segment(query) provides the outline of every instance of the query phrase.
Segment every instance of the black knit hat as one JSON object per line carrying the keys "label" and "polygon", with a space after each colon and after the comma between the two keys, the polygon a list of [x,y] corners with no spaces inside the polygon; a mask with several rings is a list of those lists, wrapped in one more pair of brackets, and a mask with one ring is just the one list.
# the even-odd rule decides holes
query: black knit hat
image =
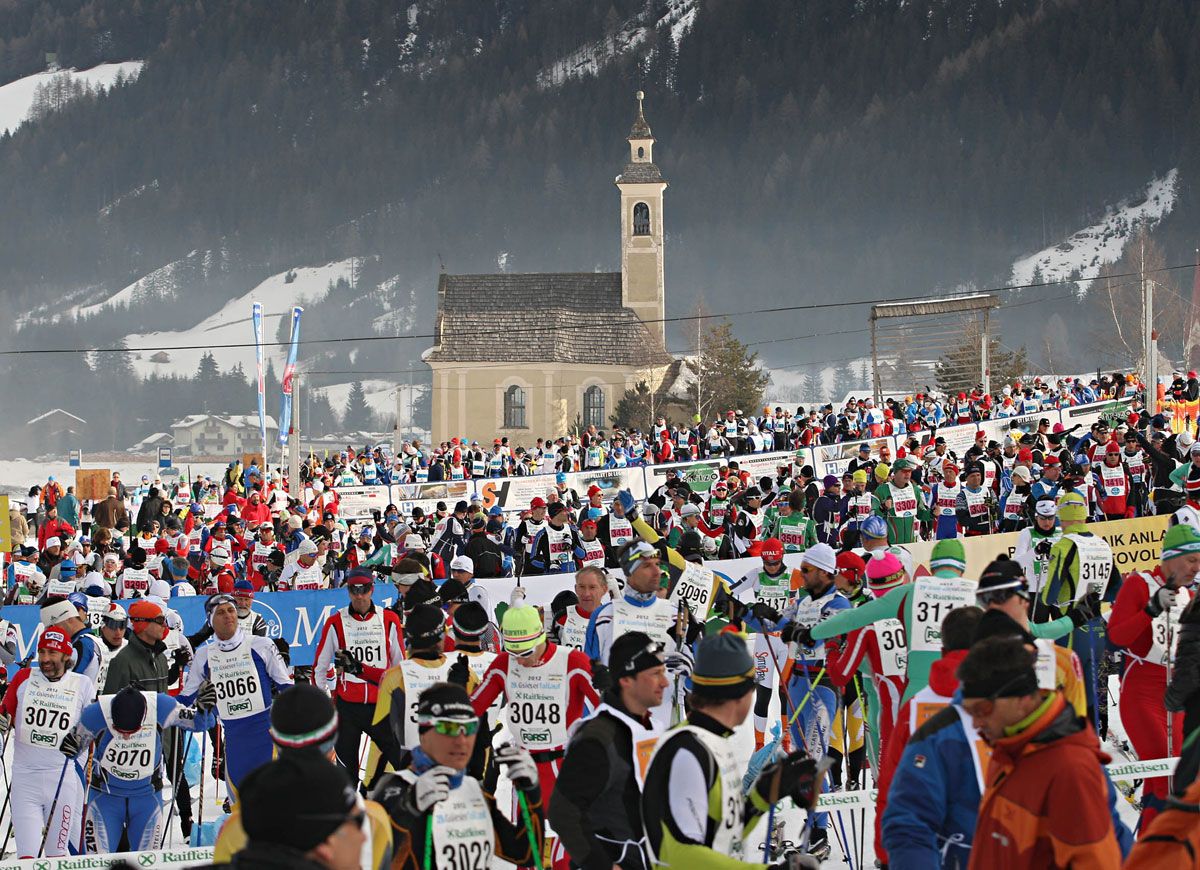
{"label": "black knit hat", "polygon": [[146,716],[147,704],[145,696],[139,691],[131,686],[126,686],[113,697],[110,708],[110,719],[114,729],[127,734],[138,731],[141,727]]}
{"label": "black knit hat", "polygon": [[418,697],[417,704],[418,730],[423,731],[429,728],[434,720],[445,720],[466,722],[478,719],[471,704],[469,696],[463,687],[446,682],[438,682],[424,690]]}
{"label": "black knit hat", "polygon": [[478,602],[468,601],[455,609],[452,619],[452,627],[455,637],[469,641],[477,640],[487,629],[489,621],[485,608]]}
{"label": "black knit hat", "polygon": [[457,579],[451,578],[443,582],[438,589],[438,597],[441,604],[444,605],[454,602],[464,602],[469,600],[469,596],[467,586]]}
{"label": "black knit hat", "polygon": [[744,636],[733,632],[723,631],[702,639],[696,649],[692,680],[695,694],[711,698],[724,699],[740,698],[754,687],[755,663],[748,650]]}
{"label": "black knit hat", "polygon": [[283,750],[293,750],[317,747],[324,750],[336,736],[338,725],[337,713],[328,695],[313,685],[305,683],[297,683],[275,697],[270,710],[270,734],[273,742]]}
{"label": "black knit hat", "polygon": [[990,593],[1008,590],[1023,595],[1027,593],[1028,585],[1021,565],[1005,555],[1001,555],[991,562],[980,575],[976,592],[980,596],[985,596]]}
{"label": "black knit hat", "polygon": [[323,842],[351,817],[357,802],[354,787],[344,769],[315,753],[288,753],[252,771],[243,781],[239,790],[242,824],[250,842],[256,844],[276,844],[307,852]]}
{"label": "black knit hat", "polygon": [[433,602],[439,601],[438,591],[436,586],[426,578],[422,578],[415,583],[406,591],[402,600],[403,608],[406,613],[410,611],[416,606]]}
{"label": "black knit hat", "polygon": [[663,644],[653,641],[647,634],[637,631],[632,631],[621,635],[612,644],[609,659],[609,670],[614,680],[627,676],[634,676],[642,671],[663,664]]}
{"label": "black knit hat", "polygon": [[438,640],[444,635],[445,625],[444,613],[440,608],[427,604],[419,604],[408,613],[404,625],[404,636],[409,648],[426,649],[434,646]]}

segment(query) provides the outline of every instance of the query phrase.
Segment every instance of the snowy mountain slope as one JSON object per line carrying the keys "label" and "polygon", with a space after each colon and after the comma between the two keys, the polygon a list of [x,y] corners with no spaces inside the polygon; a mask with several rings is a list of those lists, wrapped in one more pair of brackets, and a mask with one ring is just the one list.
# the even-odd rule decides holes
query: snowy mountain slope
{"label": "snowy mountain slope", "polygon": [[[400,424],[402,429],[411,425],[410,410],[417,402],[427,388],[422,385],[397,384],[390,381],[378,379],[361,380],[367,405],[376,416],[380,428],[387,428],[395,422],[396,410],[397,392],[400,400]],[[349,396],[353,383],[348,382],[322,387],[318,390],[327,397],[334,412],[340,416],[345,413]]]}
{"label": "snowy mountain slope", "polygon": [[611,36],[583,45],[538,73],[537,82],[540,88],[547,89],[559,86],[569,79],[593,76],[620,55],[635,51],[660,26],[670,26],[672,39],[678,44],[694,23],[698,0],[670,0],[664,13],[656,20],[648,20],[645,14],[638,15],[623,23]]}
{"label": "snowy mountain slope", "polygon": [[185,257],[154,270],[106,299],[96,303],[76,308],[71,312],[77,317],[95,315],[106,309],[129,308],[137,305],[170,301],[177,298],[181,282],[182,272],[196,268],[207,274],[221,254],[213,251],[192,251]]}
{"label": "snowy mountain slope", "polygon": [[91,88],[103,90],[110,89],[120,74],[126,80],[138,78],[145,62],[139,60],[102,64],[85,71],[68,70],[38,73],[0,86],[0,135],[18,129],[26,119],[34,102],[37,86],[48,84],[57,76],[66,76],[75,81],[79,81]]}
{"label": "snowy mountain slope", "polygon": [[[1152,179],[1142,197],[1123,201],[1115,207],[1110,207],[1103,221],[1079,231],[1063,242],[1018,260],[1013,264],[1011,284],[1018,285],[1031,283],[1037,270],[1045,281],[1063,280],[1075,272],[1092,277],[1100,267],[1118,261],[1127,242],[1140,225],[1155,226],[1173,210],[1177,195],[1178,169],[1173,169],[1164,176]],[[1081,293],[1085,292],[1092,281],[1087,276],[1078,282]]]}
{"label": "snowy mountain slope", "polygon": [[[326,298],[330,284],[342,279],[353,281],[357,257],[315,267],[297,268],[271,276],[247,293],[228,302],[218,311],[189,329],[128,335],[126,341],[131,349],[134,369],[141,378],[151,374],[190,376],[195,373],[206,348],[221,344],[254,342],[251,321],[252,302],[257,301],[264,305],[264,337],[267,342],[274,341],[280,317],[290,317],[290,306],[310,304]],[[255,350],[251,347],[214,348],[213,352],[221,369],[227,371],[240,363],[250,377],[255,370]],[[277,373],[283,370],[287,349],[267,345],[266,358],[274,361]],[[156,351],[136,352],[139,347],[184,346],[194,349],[168,351],[166,361],[154,362]],[[305,323],[301,322],[301,337],[305,338]]]}

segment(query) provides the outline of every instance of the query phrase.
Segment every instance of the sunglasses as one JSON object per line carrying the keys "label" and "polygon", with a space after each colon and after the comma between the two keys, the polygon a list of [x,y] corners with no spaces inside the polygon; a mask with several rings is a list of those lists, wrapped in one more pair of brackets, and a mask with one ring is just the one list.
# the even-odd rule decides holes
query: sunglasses
{"label": "sunglasses", "polygon": [[361,595],[370,594],[373,589],[373,584],[352,584],[347,587],[351,595]]}
{"label": "sunglasses", "polygon": [[152,623],[164,626],[166,625],[166,619],[162,616],[152,618],[132,617],[131,621],[135,622]]}
{"label": "sunglasses", "polygon": [[472,736],[479,731],[479,719],[474,719],[469,721],[437,720],[432,723],[433,730],[440,735],[449,737]]}
{"label": "sunglasses", "polygon": [[127,622],[122,620],[115,620],[103,619],[103,625],[111,630],[126,630],[127,626]]}

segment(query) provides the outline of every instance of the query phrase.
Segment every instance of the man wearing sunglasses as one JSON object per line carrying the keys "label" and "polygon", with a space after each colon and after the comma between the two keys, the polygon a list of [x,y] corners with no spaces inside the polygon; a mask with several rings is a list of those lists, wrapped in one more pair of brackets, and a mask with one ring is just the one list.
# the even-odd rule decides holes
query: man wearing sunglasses
{"label": "man wearing sunglasses", "polygon": [[384,777],[371,796],[385,807],[393,823],[396,852],[393,867],[450,870],[454,868],[491,866],[493,856],[521,867],[534,865],[531,843],[542,844],[544,832],[544,810],[536,765],[528,752],[509,742],[498,748],[496,757],[522,803],[513,823],[509,821],[496,802],[466,770],[474,752],[480,721],[464,688],[448,683],[437,683],[423,691],[417,702],[418,741],[405,768]]}
{"label": "man wearing sunglasses", "polygon": [[549,813],[553,828],[558,833],[574,867],[619,867],[623,870],[643,870],[649,866],[640,807],[643,766],[661,731],[652,721],[648,711],[661,703],[668,684],[661,645],[642,632],[630,632],[614,641],[609,666],[614,685],[604,694],[596,715],[585,721],[571,738]]}
{"label": "man wearing sunglasses", "polygon": [[231,789],[239,788],[245,776],[272,758],[272,745],[269,732],[269,711],[274,696],[293,682],[276,646],[269,638],[245,634],[239,623],[236,602],[231,595],[219,594],[210,598],[205,606],[215,638],[198,649],[179,698],[181,703],[189,704],[199,696],[209,681],[215,686],[217,714],[225,736],[224,749],[226,777]]}
{"label": "man wearing sunglasses", "polygon": [[[349,605],[336,611],[327,618],[318,643],[313,672],[321,680],[334,665],[337,651],[346,651],[365,666],[387,669],[399,665],[405,656],[400,616],[394,611],[377,606],[373,603],[374,577],[369,569],[357,568],[350,571],[346,578]],[[342,668],[337,670],[334,692],[340,725],[336,747],[338,760],[357,782],[359,765],[359,745],[362,734],[368,734],[386,760],[394,764],[398,760],[399,747],[386,720],[375,723],[375,713],[379,690],[377,685],[364,677]]]}
{"label": "man wearing sunglasses", "polygon": [[963,709],[975,729],[992,747],[970,858],[971,868],[1075,866],[1119,868],[1122,858],[1109,805],[1112,787],[1101,765],[1110,760],[1101,750],[1095,733],[1058,691],[1039,688],[1035,656],[1020,638],[992,637],[974,645],[958,669]]}
{"label": "man wearing sunglasses", "polygon": [[84,837],[87,853],[114,853],[125,834],[131,850],[155,850],[162,842],[163,743],[164,729],[175,728],[199,733],[215,725],[216,690],[210,682],[199,692],[193,710],[163,692],[143,692],[128,686],[115,695],[104,695],[83,709],[78,724],[61,740],[60,751],[69,758],[78,758],[91,743],[96,740]]}
{"label": "man wearing sunglasses", "polygon": [[102,615],[99,628],[100,643],[98,647],[100,662],[97,678],[97,687],[105,687],[110,662],[127,644],[128,615],[125,610],[114,602],[109,602],[107,611]]}

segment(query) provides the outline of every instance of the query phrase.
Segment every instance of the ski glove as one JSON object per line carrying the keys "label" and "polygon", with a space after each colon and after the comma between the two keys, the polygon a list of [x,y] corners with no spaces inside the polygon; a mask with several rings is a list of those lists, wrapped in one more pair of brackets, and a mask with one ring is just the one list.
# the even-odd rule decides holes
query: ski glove
{"label": "ski glove", "polygon": [[763,602],[758,602],[750,607],[750,611],[754,618],[761,622],[767,621],[774,623],[780,621],[781,615],[777,609]]}
{"label": "ski glove", "polygon": [[205,680],[202,684],[197,694],[194,705],[196,709],[202,713],[206,712],[212,709],[216,706],[218,697],[216,688],[211,681]]}
{"label": "ski glove", "polygon": [[12,718],[6,714],[0,713],[0,734],[8,733],[12,725]]}
{"label": "ski glove", "polygon": [[424,813],[430,810],[435,804],[448,798],[450,793],[450,779],[456,772],[452,768],[442,765],[436,765],[418,777],[413,788],[413,801],[418,811]]}
{"label": "ski glove", "polygon": [[1050,555],[1053,545],[1051,541],[1047,540],[1042,540],[1034,548],[1035,554],[1044,558]]}
{"label": "ski glove", "polygon": [[631,521],[637,517],[637,501],[629,488],[619,491],[616,498],[622,507],[626,517]]}
{"label": "ski glove", "polygon": [[774,804],[784,797],[792,797],[799,808],[810,808],[815,805],[819,783],[817,777],[817,763],[802,751],[796,751],[779,761],[773,762],[764,767],[753,787],[758,795],[768,804]]}
{"label": "ski glove", "polygon": [[1178,597],[1178,590],[1167,586],[1161,586],[1154,594],[1146,606],[1145,611],[1151,618],[1155,618],[1165,611],[1170,611],[1174,606]]}
{"label": "ski glove", "polygon": [[528,792],[537,788],[539,783],[537,767],[530,753],[511,742],[505,742],[495,752],[495,761],[499,764],[507,767],[506,774],[517,790]]}
{"label": "ski glove", "polygon": [[592,683],[597,693],[602,695],[613,687],[613,680],[610,672],[607,666],[598,660],[591,661]]}
{"label": "ski glove", "polygon": [[59,747],[60,752],[69,758],[75,758],[81,753],[83,746],[83,739],[77,727],[64,736]]}
{"label": "ski glove", "polygon": [[345,672],[356,676],[362,673],[362,664],[352,652],[348,650],[338,649],[334,654],[334,659],[335,667]]}
{"label": "ski glove", "polygon": [[812,636],[811,629],[797,623],[790,623],[780,631],[780,638],[785,644],[794,641],[805,647],[810,647],[814,644],[814,640]]}
{"label": "ski glove", "polygon": [[1099,616],[1101,598],[1099,593],[1094,591],[1087,594],[1073,606],[1067,610],[1065,615],[1069,617],[1076,628],[1082,626]]}
{"label": "ski glove", "polygon": [[448,670],[446,679],[449,683],[461,686],[465,689],[469,680],[470,673],[466,656],[460,653],[456,660]]}

